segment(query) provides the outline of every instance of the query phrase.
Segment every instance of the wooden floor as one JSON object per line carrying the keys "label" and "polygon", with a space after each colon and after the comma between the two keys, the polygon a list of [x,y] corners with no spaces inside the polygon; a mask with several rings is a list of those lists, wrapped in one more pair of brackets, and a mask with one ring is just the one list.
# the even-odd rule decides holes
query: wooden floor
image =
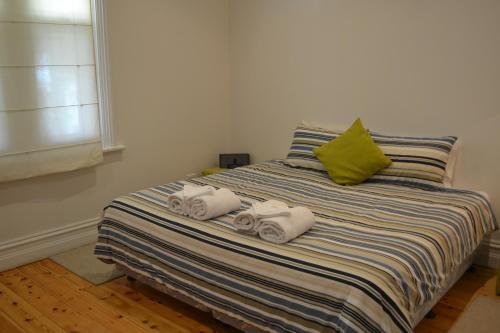
{"label": "wooden floor", "polygon": [[[0,332],[5,333],[32,332],[89,332],[93,333],[110,332],[167,332],[171,333],[182,332],[208,333],[213,332],[239,332],[213,319],[210,315],[183,304],[138,282],[129,282],[123,277],[99,286],[94,286],[50,260],[46,259],[38,262],[0,273]],[[436,318],[424,320],[416,329],[417,333],[446,332],[475,295],[482,294],[494,297],[495,283],[495,272],[489,268],[477,267],[475,272],[467,272],[464,276],[439,303],[435,308]]]}

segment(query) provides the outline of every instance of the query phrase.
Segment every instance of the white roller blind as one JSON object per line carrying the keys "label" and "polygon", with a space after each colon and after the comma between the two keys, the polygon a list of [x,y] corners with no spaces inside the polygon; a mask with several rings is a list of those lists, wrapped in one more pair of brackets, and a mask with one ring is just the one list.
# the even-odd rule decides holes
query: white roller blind
{"label": "white roller blind", "polygon": [[5,181],[70,170],[94,165],[102,161],[102,153],[99,124],[99,115],[90,0],[0,0],[0,181]]}

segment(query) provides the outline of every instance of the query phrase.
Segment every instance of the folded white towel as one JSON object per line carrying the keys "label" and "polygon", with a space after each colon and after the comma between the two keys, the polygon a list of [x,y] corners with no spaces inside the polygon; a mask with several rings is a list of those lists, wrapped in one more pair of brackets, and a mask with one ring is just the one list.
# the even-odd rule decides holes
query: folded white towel
{"label": "folded white towel", "polygon": [[191,216],[191,210],[193,202],[193,200],[201,196],[206,195],[210,195],[214,193],[215,192],[215,188],[211,186],[203,186],[199,187],[195,186],[189,186],[189,185],[184,187],[184,207],[185,215]]}
{"label": "folded white towel", "polygon": [[284,203],[280,201],[274,200],[269,200],[263,203],[259,202],[253,203],[251,208],[239,213],[233,220],[233,224],[236,229],[240,231],[256,235],[257,234],[261,219],[265,217],[290,216],[290,208]]}
{"label": "folded white towel", "polygon": [[176,213],[188,216],[190,212],[190,208],[192,200],[201,195],[212,194],[216,190],[211,186],[198,186],[187,184],[185,184],[182,190],[174,193],[168,196],[167,201],[168,206],[170,210]]}
{"label": "folded white towel", "polygon": [[214,187],[206,185],[204,186],[199,186],[187,184],[185,184],[183,189],[185,197],[186,198],[192,198],[198,196],[207,194],[211,193],[216,190],[215,189]]}
{"label": "folded white towel", "polygon": [[285,243],[297,237],[310,229],[314,225],[315,221],[314,214],[308,209],[304,207],[295,207],[290,209],[290,216],[280,216],[263,218],[258,229],[259,236],[264,240],[275,243]]}
{"label": "folded white towel", "polygon": [[169,195],[167,199],[168,208],[175,213],[180,214],[184,214],[184,191],[182,190],[180,191],[179,191]]}
{"label": "folded white towel", "polygon": [[249,208],[249,209],[244,211],[237,214],[233,220],[233,224],[235,228],[239,231],[255,235],[259,232],[257,230],[258,224],[258,220],[253,210],[253,207]]}
{"label": "folded white towel", "polygon": [[190,210],[190,216],[195,219],[200,220],[206,220],[229,213],[230,212],[239,209],[241,206],[241,202],[238,196],[228,189],[222,188],[209,194],[198,196],[192,199]]}
{"label": "folded white towel", "polygon": [[253,210],[257,218],[271,217],[282,216],[290,216],[290,209],[286,203],[280,201],[274,200],[269,200],[263,203],[257,202],[252,205]]}

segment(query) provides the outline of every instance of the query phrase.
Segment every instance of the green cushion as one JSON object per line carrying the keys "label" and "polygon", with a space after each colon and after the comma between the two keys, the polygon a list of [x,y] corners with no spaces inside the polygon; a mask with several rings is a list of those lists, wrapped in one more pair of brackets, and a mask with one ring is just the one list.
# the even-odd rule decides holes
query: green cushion
{"label": "green cushion", "polygon": [[324,166],[330,177],[335,183],[343,185],[353,185],[361,183],[377,172],[390,165],[393,162],[386,156],[372,139],[370,134],[363,126],[359,117],[348,130],[333,140],[313,150],[314,153]]}

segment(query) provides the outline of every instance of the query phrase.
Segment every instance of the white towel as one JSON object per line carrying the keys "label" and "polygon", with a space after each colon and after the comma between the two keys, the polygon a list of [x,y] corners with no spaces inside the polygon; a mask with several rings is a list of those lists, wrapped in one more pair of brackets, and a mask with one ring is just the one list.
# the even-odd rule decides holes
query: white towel
{"label": "white towel", "polygon": [[258,225],[258,220],[253,210],[253,207],[237,214],[233,220],[233,226],[239,231],[255,235],[258,233],[257,229]]}
{"label": "white towel", "polygon": [[288,206],[284,203],[280,201],[274,200],[269,200],[263,203],[257,202],[252,204],[252,207],[240,213],[234,218],[233,223],[234,227],[238,230],[244,232],[256,235],[257,234],[261,219],[265,217],[290,216],[290,210]]}
{"label": "white towel", "polygon": [[198,196],[192,200],[190,212],[191,217],[198,220],[206,220],[229,213],[230,212],[239,209],[241,206],[241,202],[238,196],[228,189],[222,188],[208,194]]}
{"label": "white towel", "polygon": [[286,216],[290,216],[290,209],[286,203],[280,201],[274,200],[269,200],[263,203],[257,202],[252,205],[255,215],[258,219],[266,217]]}
{"label": "white towel", "polygon": [[314,214],[308,209],[304,207],[295,207],[290,209],[290,216],[286,217],[287,216],[267,217],[262,219],[258,230],[259,236],[264,240],[275,243],[285,243],[299,236],[309,230],[314,225],[315,221]]}
{"label": "white towel", "polygon": [[184,214],[184,191],[182,190],[180,191],[179,191],[169,195],[167,199],[168,208],[175,213],[180,214]]}
{"label": "white towel", "polygon": [[191,210],[194,199],[204,195],[210,195],[214,193],[215,192],[215,188],[211,186],[193,186],[187,185],[185,186],[184,187],[184,209],[185,215],[190,216],[191,214]]}
{"label": "white towel", "polygon": [[190,212],[190,207],[192,199],[196,198],[197,196],[209,194],[214,192],[216,190],[211,186],[201,186],[203,187],[187,184],[185,184],[182,190],[174,193],[168,196],[167,201],[169,209],[175,213],[184,215],[188,216]]}

